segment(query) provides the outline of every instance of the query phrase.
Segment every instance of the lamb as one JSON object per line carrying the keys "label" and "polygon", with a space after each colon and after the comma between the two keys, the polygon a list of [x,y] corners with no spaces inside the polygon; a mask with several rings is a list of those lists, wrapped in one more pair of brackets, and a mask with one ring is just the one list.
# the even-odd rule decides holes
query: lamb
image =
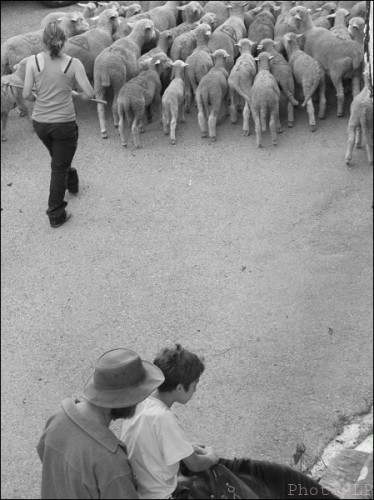
{"label": "lamb", "polygon": [[201,17],[203,12],[200,4],[196,1],[191,1],[186,5],[177,8],[186,14],[186,21],[168,30],[172,35],[174,41],[178,36],[184,33],[192,30],[196,28],[196,23]]}
{"label": "lamb", "polygon": [[[36,54],[44,50],[43,37],[43,29],[14,36],[5,41],[1,47],[1,75],[12,73],[14,70],[14,66],[26,57]],[[69,38],[87,31],[88,25],[79,12],[74,12],[64,17],[60,24],[66,35]]]}
{"label": "lamb", "polygon": [[197,27],[194,29],[189,31],[182,34],[175,38],[170,49],[170,56],[173,61],[177,60],[181,60],[186,61],[187,57],[192,54],[192,53],[196,47],[196,37]]}
{"label": "lamb", "polygon": [[178,6],[181,6],[181,1],[167,1],[166,4],[148,11],[149,17],[154,23],[156,29],[157,29],[161,32],[174,27],[177,25],[178,12]]}
{"label": "lamb", "polygon": [[149,68],[142,71],[134,78],[128,81],[122,88],[119,94],[118,99],[119,129],[122,146],[127,147],[127,134],[125,130],[125,120],[129,131],[131,126],[133,140],[137,149],[141,148],[139,133],[142,129],[142,119],[146,108],[152,105],[161,105],[161,88],[160,75],[163,69],[171,67],[172,62],[163,52],[151,58],[149,62]]}
{"label": "lamb", "polygon": [[266,52],[274,57],[270,60],[270,70],[287,99],[288,103],[287,107],[288,113],[288,127],[292,127],[294,123],[294,117],[293,106],[298,106],[298,102],[294,97],[294,93],[295,91],[292,70],[289,64],[282,55],[275,50],[276,41],[269,39],[264,39],[257,48]]}
{"label": "lamb", "polygon": [[316,9],[316,13],[312,14],[312,19],[314,26],[324,28],[328,30],[331,28],[331,24],[328,18],[328,16],[335,12],[336,8],[336,3],[334,2],[328,2],[323,5],[323,6]]}
{"label": "lamb", "polygon": [[274,8],[273,2],[267,1],[260,6],[253,10],[256,12],[258,12],[254,20],[248,29],[248,33],[247,37],[256,44],[253,48],[254,51],[258,45],[264,38],[274,39],[274,27],[275,25]]}
{"label": "lamb", "polygon": [[352,7],[351,12],[351,17],[360,17],[364,19],[365,20],[366,19],[367,11],[367,2],[365,1],[362,1],[358,2]]}
{"label": "lamb", "polygon": [[336,12],[327,16],[328,19],[335,19],[334,25],[330,31],[336,36],[341,39],[346,40],[351,40],[352,38],[348,30],[347,25],[347,19],[350,14],[349,10],[337,8],[339,9]]}
{"label": "lamb", "polygon": [[360,17],[353,17],[349,20],[348,29],[348,30],[353,40],[354,40],[359,43],[362,47],[364,46],[365,28],[365,20]]}
{"label": "lamb", "polygon": [[213,31],[217,28],[217,15],[211,12],[208,12],[204,14],[197,23],[197,24],[201,24],[203,23],[208,24],[211,28],[212,32]]}
{"label": "lamb", "polygon": [[[118,126],[119,119],[117,101],[119,92],[125,83],[127,81],[135,77],[138,73],[138,58],[140,57],[142,48],[144,44],[155,37],[155,31],[153,22],[148,19],[143,19],[135,23],[133,30],[128,37],[121,38],[115,42],[109,47],[105,48],[97,57],[94,64],[94,88],[97,98],[102,99],[105,97],[106,89],[111,86],[114,93],[112,107],[112,111],[114,126]],[[98,103],[97,107],[101,133],[102,138],[106,139],[108,137],[106,129],[105,108],[103,104]]]}
{"label": "lamb", "polygon": [[11,74],[2,76],[1,81],[1,140],[6,142],[6,126],[9,112],[15,107],[18,106],[24,116],[26,116],[31,124],[31,120],[28,109],[22,95],[22,89],[11,85],[23,86],[25,75],[25,70],[28,57],[26,57],[17,64],[15,66],[15,72]]}
{"label": "lamb", "polygon": [[208,43],[209,48],[212,53],[216,50],[223,48],[230,55],[226,62],[228,71],[230,72],[234,65],[234,58],[239,52],[235,44],[242,38],[246,37],[247,31],[244,22],[244,10],[246,2],[237,1],[237,2],[232,1],[227,3],[227,7],[229,10],[229,18],[213,32]]}
{"label": "lamb", "polygon": [[290,14],[295,22],[298,29],[305,37],[305,43],[304,50],[318,61],[325,72],[329,75],[336,90],[337,96],[337,116],[340,117],[344,115],[344,99],[343,78],[352,78],[352,85],[354,97],[359,94],[364,55],[363,47],[358,43],[352,40],[341,40],[328,30],[314,26],[309,13],[305,7],[298,6],[291,9]]}
{"label": "lamb", "polygon": [[228,72],[226,68],[226,60],[231,56],[223,49],[218,49],[213,54],[214,66],[202,79],[197,87],[196,96],[196,100],[198,108],[198,121],[203,139],[208,136],[207,123],[208,120],[209,137],[212,142],[216,142],[216,125],[219,112],[222,105],[227,106],[226,99],[228,86],[227,82],[228,76]]}
{"label": "lamb", "polygon": [[143,65],[144,61],[153,57],[153,56],[162,52],[168,55],[168,53],[173,41],[173,36],[171,30],[167,30],[159,34],[159,38],[156,46],[147,52],[141,55],[138,59],[138,73]]}
{"label": "lamb", "polygon": [[217,27],[224,23],[228,18],[229,17],[229,13],[227,8],[223,1],[208,1],[206,5],[204,6],[203,10],[205,14],[207,13],[211,13],[215,14],[216,18],[216,23]]}
{"label": "lamb", "polygon": [[142,6],[138,3],[134,3],[128,6],[121,6],[120,10],[119,11],[119,16],[126,18],[129,18],[135,15],[142,13]]}
{"label": "lamb", "polygon": [[283,37],[285,34],[293,31],[292,27],[288,23],[290,9],[295,5],[295,1],[283,1],[281,8],[281,12],[276,21],[274,28],[274,40],[279,43],[276,46],[276,50],[281,53],[285,52],[284,51],[283,41]]}
{"label": "lamb", "polygon": [[[89,29],[89,24],[83,13],[77,11],[72,13],[64,12],[53,12],[46,15],[43,19],[41,23],[41,28],[43,29],[49,24],[54,22],[59,23],[64,30],[68,38],[84,32]],[[69,19],[71,19],[72,23],[69,23]],[[63,19],[66,22],[62,23]],[[72,24],[72,26],[68,25]],[[75,23],[75,27],[73,26]]]}
{"label": "lamb", "polygon": [[273,56],[265,52],[261,52],[257,58],[258,62],[258,72],[253,84],[250,94],[251,110],[255,125],[257,147],[262,149],[262,132],[266,132],[266,122],[268,113],[270,113],[270,119],[269,126],[272,139],[273,145],[277,145],[277,131],[279,134],[282,130],[279,119],[279,107],[280,91],[277,83],[270,71],[270,61]]}
{"label": "lamb", "polygon": [[118,12],[114,9],[105,9],[99,16],[97,27],[89,30],[83,34],[73,37],[67,41],[64,48],[64,52],[72,57],[80,59],[85,69],[87,76],[91,82],[93,79],[94,63],[96,58],[104,49],[112,44],[113,40],[113,35],[118,27]]}
{"label": "lamb", "polygon": [[361,92],[353,99],[350,109],[350,116],[347,131],[348,135],[347,148],[345,159],[346,165],[350,166],[352,163],[352,153],[354,145],[358,148],[361,148],[361,140],[362,134],[364,135],[367,153],[368,161],[371,166],[373,163],[373,105],[370,90],[370,80],[367,74],[364,74],[365,85]]}
{"label": "lamb", "polygon": [[250,135],[249,127],[250,111],[250,92],[257,73],[256,63],[254,58],[251,53],[254,42],[246,38],[242,38],[237,44],[240,50],[240,54],[228,78],[229,106],[232,124],[237,122],[237,108],[239,100],[244,100],[243,117],[243,133],[245,137]]}
{"label": "lamb", "polygon": [[176,142],[176,127],[179,114],[182,122],[185,123],[184,106],[184,89],[185,91],[184,74],[185,68],[187,64],[180,60],[178,60],[173,63],[174,78],[163,94],[162,99],[162,121],[165,135],[168,135],[170,129],[170,143],[175,146]]}
{"label": "lamb", "polygon": [[187,57],[186,62],[188,66],[186,70],[185,101],[185,109],[188,114],[190,112],[191,96],[192,92],[195,97],[196,95],[196,89],[201,80],[210,70],[213,66],[213,62],[208,45],[208,41],[212,32],[210,27],[208,24],[202,23],[196,28],[196,36],[197,46],[191,55]]}
{"label": "lamb", "polygon": [[325,117],[326,103],[326,97],[325,74],[319,63],[312,57],[300,49],[298,42],[298,38],[304,35],[288,32],[284,37],[284,44],[288,57],[289,63],[292,69],[296,82],[302,86],[304,97],[304,101],[301,107],[306,107],[309,118],[310,129],[313,133],[316,129],[316,124],[312,96],[318,88],[319,94],[319,118],[322,119]]}

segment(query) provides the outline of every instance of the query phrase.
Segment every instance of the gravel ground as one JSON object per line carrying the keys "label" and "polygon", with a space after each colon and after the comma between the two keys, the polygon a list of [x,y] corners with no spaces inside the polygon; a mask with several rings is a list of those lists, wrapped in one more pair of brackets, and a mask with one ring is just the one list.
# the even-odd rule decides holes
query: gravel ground
{"label": "gravel ground", "polygon": [[[47,418],[63,398],[78,395],[101,352],[117,346],[132,347],[148,360],[163,346],[178,342],[206,357],[206,371],[191,403],[176,409],[192,439],[214,446],[222,457],[246,456],[289,464],[298,440],[306,444],[305,462],[311,464],[336,432],[342,417],[368,409],[372,400],[372,167],[368,165],[365,150],[354,151],[354,166],[348,169],[344,163],[349,102],[347,98],[345,118],[336,118],[334,92],[330,89],[326,121],[319,122],[317,131],[310,134],[304,110],[295,110],[295,127],[281,134],[278,147],[273,147],[267,131],[262,151],[256,148],[254,135],[246,137],[228,121],[218,127],[218,143],[211,145],[200,138],[195,109],[177,132],[178,145],[170,147],[156,118],[142,137],[143,150],[122,149],[116,131],[109,122],[109,139],[101,140],[94,104],[77,103],[80,140],[74,163],[82,179],[80,196],[68,199],[73,218],[62,228],[51,230],[45,214],[49,181],[49,156],[27,123],[13,111],[8,119],[8,141],[3,144],[1,161],[2,231],[2,498],[39,498],[40,466],[35,447]],[[2,41],[12,35],[34,29],[49,10],[39,2],[1,2]],[[286,123],[282,101],[282,121]]]}

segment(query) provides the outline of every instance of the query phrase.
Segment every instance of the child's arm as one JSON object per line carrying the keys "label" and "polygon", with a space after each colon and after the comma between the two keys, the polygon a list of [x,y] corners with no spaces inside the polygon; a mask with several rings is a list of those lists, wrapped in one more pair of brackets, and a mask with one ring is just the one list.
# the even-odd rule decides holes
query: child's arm
{"label": "child's arm", "polygon": [[200,450],[196,451],[186,458],[182,460],[186,466],[189,470],[193,472],[197,472],[205,470],[218,463],[219,459],[218,455],[214,452],[212,448],[208,447],[204,449],[205,453],[203,454],[199,453]]}

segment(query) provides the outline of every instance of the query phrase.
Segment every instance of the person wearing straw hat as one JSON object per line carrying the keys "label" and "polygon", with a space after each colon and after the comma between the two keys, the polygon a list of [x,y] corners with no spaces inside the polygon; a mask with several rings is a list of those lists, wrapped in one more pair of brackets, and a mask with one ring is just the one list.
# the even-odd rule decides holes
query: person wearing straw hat
{"label": "person wearing straw hat", "polygon": [[[63,49],[66,39],[65,33],[57,23],[50,23],[45,27],[43,34],[44,52],[29,57],[26,65],[25,78],[23,90],[23,99],[35,100],[32,117],[34,130],[49,152],[51,157],[51,175],[47,214],[52,228],[57,228],[69,220],[71,214],[64,209],[68,203],[64,200],[66,189],[73,194],[77,194],[79,189],[79,181],[76,169],[70,167],[77,148],[78,138],[78,128],[72,96],[77,95],[85,101],[94,97],[94,91],[88,79],[82,61],[64,54]],[[73,91],[76,81],[83,92],[80,93]],[[32,94],[34,85],[36,89],[36,95]]]}
{"label": "person wearing straw hat", "polygon": [[98,360],[93,373],[84,386],[82,400],[65,399],[58,410],[48,421],[37,446],[37,451],[42,463],[41,499],[65,498],[70,499],[139,499],[125,444],[115,436],[109,428],[111,421],[121,418],[125,419],[134,416],[137,404],[146,399],[164,380],[164,376],[159,368],[147,361],[141,360],[137,353],[129,349],[117,348],[104,353]]}

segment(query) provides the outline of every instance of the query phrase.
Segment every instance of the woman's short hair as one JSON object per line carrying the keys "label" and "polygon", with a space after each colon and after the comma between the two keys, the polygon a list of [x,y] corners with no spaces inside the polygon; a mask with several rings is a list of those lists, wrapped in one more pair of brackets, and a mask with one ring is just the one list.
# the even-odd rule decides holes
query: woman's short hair
{"label": "woman's short hair", "polygon": [[176,344],[174,348],[164,348],[156,357],[153,362],[164,373],[165,381],[157,388],[161,392],[171,392],[181,383],[183,387],[187,392],[189,390],[191,383],[199,379],[205,368],[203,361],[205,359],[199,357],[195,354],[183,348],[180,344]]}
{"label": "woman's short hair", "polygon": [[49,50],[51,59],[58,57],[63,46],[66,40],[66,36],[65,33],[59,25],[55,22],[48,24],[45,28],[43,34],[43,41],[46,47]]}

